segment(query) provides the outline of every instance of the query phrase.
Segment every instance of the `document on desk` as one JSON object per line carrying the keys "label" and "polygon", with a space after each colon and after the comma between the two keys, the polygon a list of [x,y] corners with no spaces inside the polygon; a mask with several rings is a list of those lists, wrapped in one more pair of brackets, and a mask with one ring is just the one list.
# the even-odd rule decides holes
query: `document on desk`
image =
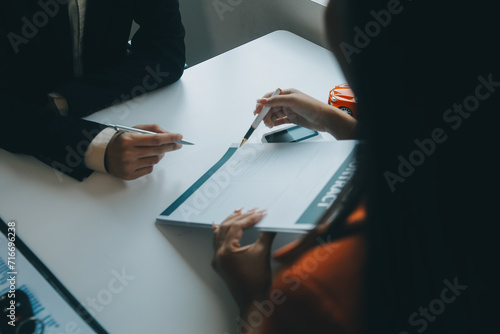
{"label": "document on desk", "polygon": [[45,333],[49,334],[64,333],[79,333],[83,334],[108,333],[61,283],[29,248],[20,239],[16,232],[15,222],[6,223],[0,219],[0,303],[3,313],[0,326],[0,333]]}
{"label": "document on desk", "polygon": [[333,202],[344,185],[356,170],[355,149],[360,142],[353,140],[337,141],[306,142],[294,143],[247,143],[240,148],[236,145],[231,146],[221,159],[183,194],[159,215],[158,223],[162,224],[189,225],[211,227],[212,223],[219,224],[236,209],[243,208],[247,210],[254,208],[267,210],[267,214],[256,227],[262,231],[304,232],[314,227],[317,221]]}

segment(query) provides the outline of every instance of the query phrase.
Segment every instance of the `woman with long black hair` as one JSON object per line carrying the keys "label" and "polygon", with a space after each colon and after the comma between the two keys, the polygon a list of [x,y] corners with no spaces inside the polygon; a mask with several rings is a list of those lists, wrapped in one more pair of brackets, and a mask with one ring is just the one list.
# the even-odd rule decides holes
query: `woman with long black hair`
{"label": "woman with long black hair", "polygon": [[[359,153],[360,167],[318,226],[301,240],[274,256],[283,262],[283,269],[273,278],[270,269],[270,246],[274,235],[264,232],[254,244],[240,248],[239,241],[244,229],[257,223],[265,213],[261,211],[235,212],[214,231],[214,267],[225,281],[240,307],[241,317],[237,333],[484,333],[492,328],[498,298],[493,259],[495,206],[498,178],[492,136],[499,124],[495,121],[500,93],[499,51],[492,40],[496,18],[489,2],[467,6],[454,2],[352,0],[331,2],[327,9],[326,23],[330,45],[358,99],[358,120],[354,136],[365,141]],[[297,120],[296,116],[321,115],[325,107],[302,95],[286,105],[273,105],[267,123]],[[330,124],[344,130],[345,122]],[[260,104],[272,103],[270,99]]]}

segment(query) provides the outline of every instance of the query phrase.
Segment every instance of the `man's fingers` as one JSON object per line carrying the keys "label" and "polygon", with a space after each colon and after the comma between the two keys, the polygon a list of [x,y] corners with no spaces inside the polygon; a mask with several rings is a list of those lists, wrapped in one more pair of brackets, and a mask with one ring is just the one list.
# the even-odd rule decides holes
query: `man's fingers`
{"label": "man's fingers", "polygon": [[146,175],[152,173],[153,169],[153,166],[147,166],[134,170],[130,170],[122,171],[118,176],[123,179],[127,181],[135,180],[136,179]]}
{"label": "man's fingers", "polygon": [[138,159],[139,168],[143,168],[149,166],[153,166],[157,164],[158,164],[161,159],[161,157],[160,155],[157,155],[153,156],[145,157]]}
{"label": "man's fingers", "polygon": [[161,161],[165,154],[161,153],[162,154],[147,156],[139,158],[136,159],[131,168],[134,170],[136,170],[150,166],[153,166],[157,164]]}
{"label": "man's fingers", "polygon": [[137,158],[141,158],[153,156],[159,156],[165,154],[163,153],[174,151],[179,149],[183,147],[181,146],[183,145],[174,143],[175,144],[167,144],[156,146],[144,146],[136,147],[134,148],[135,154]]}
{"label": "man's fingers", "polygon": [[165,153],[179,149],[183,146],[175,142],[182,140],[182,135],[166,132],[157,125],[138,125],[136,128],[158,133],[154,134],[124,133],[117,133],[111,140],[106,150],[106,160],[108,172],[125,180],[133,180],[152,172],[155,165],[163,158]]}
{"label": "man's fingers", "polygon": [[166,144],[172,144],[178,141],[182,140],[182,135],[178,134],[170,133],[159,133],[154,135],[144,134],[134,134],[130,133],[131,138],[133,141],[134,146],[158,146]]}
{"label": "man's fingers", "polygon": [[137,125],[133,127],[135,128],[153,132],[160,133],[167,133],[167,131],[162,128],[157,124],[146,124],[142,125]]}
{"label": "man's fingers", "polygon": [[137,179],[138,178],[146,175],[152,173],[153,169],[153,166],[149,166],[141,168],[137,170],[132,174],[136,177],[133,179]]}

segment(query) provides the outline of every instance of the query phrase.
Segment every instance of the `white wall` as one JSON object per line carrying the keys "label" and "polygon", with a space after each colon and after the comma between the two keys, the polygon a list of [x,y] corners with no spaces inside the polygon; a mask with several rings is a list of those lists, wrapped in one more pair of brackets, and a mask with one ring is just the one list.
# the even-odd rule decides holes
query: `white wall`
{"label": "white wall", "polygon": [[324,30],[324,6],[310,0],[180,0],[182,20],[186,29],[186,38],[187,64],[191,66],[273,31],[278,30],[287,30],[325,47]]}

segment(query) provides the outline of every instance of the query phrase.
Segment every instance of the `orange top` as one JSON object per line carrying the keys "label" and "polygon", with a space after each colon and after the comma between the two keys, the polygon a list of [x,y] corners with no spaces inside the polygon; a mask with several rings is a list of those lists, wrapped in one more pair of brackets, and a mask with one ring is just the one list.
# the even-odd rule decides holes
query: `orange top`
{"label": "orange top", "polygon": [[[359,333],[361,329],[361,323],[362,274],[365,258],[365,243],[362,235],[356,235],[335,241],[324,243],[309,250],[289,266],[281,270],[274,280],[269,295],[268,300],[261,303],[259,310],[251,313],[248,318],[247,326],[262,324],[258,333],[262,334],[319,333]],[[349,216],[348,223],[360,223],[365,220],[365,208],[361,206]],[[284,257],[285,253],[278,251],[276,256]],[[260,316],[253,313],[260,312]]]}

